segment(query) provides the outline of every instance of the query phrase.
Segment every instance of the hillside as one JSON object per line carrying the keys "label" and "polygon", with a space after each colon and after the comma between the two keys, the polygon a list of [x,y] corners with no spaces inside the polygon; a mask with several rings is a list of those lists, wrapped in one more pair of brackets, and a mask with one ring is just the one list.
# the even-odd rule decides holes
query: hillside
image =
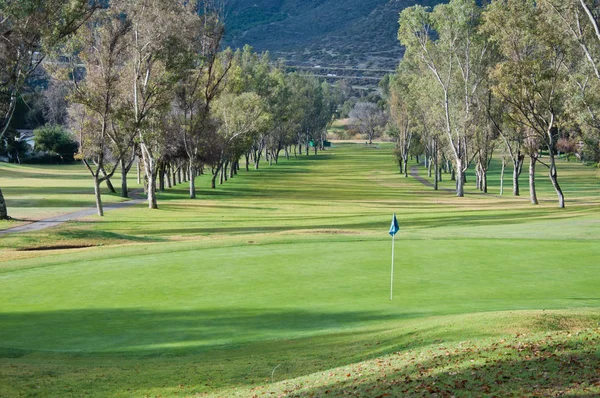
{"label": "hillside", "polygon": [[320,67],[316,74],[333,77],[351,76],[374,85],[386,71],[394,69],[402,55],[402,49],[397,40],[398,16],[403,9],[416,3],[430,6],[442,2],[438,0],[271,0],[230,0],[226,7],[227,44],[237,48],[249,43],[258,51],[270,50],[276,58],[284,58],[288,64],[306,68]]}

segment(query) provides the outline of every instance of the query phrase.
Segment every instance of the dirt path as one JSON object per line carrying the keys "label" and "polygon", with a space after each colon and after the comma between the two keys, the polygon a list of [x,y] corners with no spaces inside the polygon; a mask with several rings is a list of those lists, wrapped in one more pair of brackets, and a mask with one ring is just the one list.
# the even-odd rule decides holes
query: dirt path
{"label": "dirt path", "polygon": [[[75,212],[52,217],[32,222],[32,223],[11,228],[3,230],[0,230],[0,236],[15,233],[32,232],[54,227],[69,221],[73,221],[81,218],[91,216],[97,214],[97,209],[95,208],[86,209]],[[135,190],[130,193],[135,198],[125,202],[103,206],[105,211],[125,208],[140,204],[147,200],[144,198],[140,197],[141,190]]]}
{"label": "dirt path", "polygon": [[[434,184],[429,181],[426,179],[420,176],[418,170],[420,165],[410,166],[410,176],[412,177],[424,185],[428,187],[434,187]],[[438,190],[446,191],[450,192],[454,192],[454,190],[449,188],[443,188],[439,187]]]}

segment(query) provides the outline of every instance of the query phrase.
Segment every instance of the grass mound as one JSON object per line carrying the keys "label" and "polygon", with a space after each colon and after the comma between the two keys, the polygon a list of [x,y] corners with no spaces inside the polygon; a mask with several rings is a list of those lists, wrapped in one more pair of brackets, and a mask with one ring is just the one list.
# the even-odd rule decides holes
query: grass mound
{"label": "grass mound", "polygon": [[367,361],[265,386],[260,386],[244,391],[231,391],[231,395],[252,396],[320,397],[324,396],[347,397],[377,397],[420,396],[425,397],[490,396],[513,397],[532,396],[545,397],[568,396],[600,396],[600,328],[580,330],[511,335],[501,338],[486,338],[447,344],[439,343],[416,350],[401,351]]}

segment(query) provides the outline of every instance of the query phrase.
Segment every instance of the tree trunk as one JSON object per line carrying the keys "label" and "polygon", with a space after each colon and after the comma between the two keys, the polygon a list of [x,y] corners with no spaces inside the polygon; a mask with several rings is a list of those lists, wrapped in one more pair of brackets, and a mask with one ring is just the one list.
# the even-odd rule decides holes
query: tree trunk
{"label": "tree trunk", "polygon": [[149,209],[158,209],[157,203],[156,192],[156,174],[154,174],[148,180],[148,197]]}
{"label": "tree trunk", "polygon": [[259,153],[255,153],[255,157],[254,161],[255,165],[254,166],[255,170],[258,170],[259,168],[259,164],[261,159],[262,153],[263,152],[257,152]]}
{"label": "tree trunk", "polygon": [[439,187],[439,173],[440,175],[438,156],[437,145],[434,145],[434,153],[433,157],[434,163],[434,190],[438,191]]}
{"label": "tree trunk", "polygon": [[94,177],[94,187],[95,199],[97,208],[97,212],[98,216],[102,217],[104,216],[101,195],[100,185],[101,181],[96,174]]}
{"label": "tree trunk", "polygon": [[222,165],[221,167],[220,163],[216,168],[212,170],[211,189],[216,189],[216,180],[218,177],[220,173]]}
{"label": "tree trunk", "polygon": [[139,157],[136,156],[136,160],[137,176],[137,184],[140,185],[141,183],[141,173],[140,162]]}
{"label": "tree trunk", "polygon": [[165,171],[164,166],[160,166],[158,173],[159,185],[159,189],[161,192],[165,191]]}
{"label": "tree trunk", "polygon": [[557,194],[559,202],[559,208],[565,208],[565,202],[564,195],[558,183],[557,178],[557,172],[554,153],[553,155],[551,148],[549,152],[550,154],[550,166],[549,175],[553,186]]}
{"label": "tree trunk", "polygon": [[246,154],[245,157],[245,165],[246,171],[249,171],[249,165],[250,163],[249,154]]}
{"label": "tree trunk", "polygon": [[519,177],[522,171],[522,169],[524,161],[524,155],[523,155],[517,155],[516,163],[513,159],[513,196],[520,196]]}
{"label": "tree trunk", "polygon": [[503,194],[503,182],[505,170],[506,162],[504,158],[503,157],[502,164],[500,179],[500,196],[504,195]]}
{"label": "tree trunk", "polygon": [[164,170],[164,177],[166,181],[166,184],[167,188],[172,188],[171,175],[171,166],[169,165],[165,165]]}
{"label": "tree trunk", "polygon": [[127,175],[129,171],[127,167],[127,165],[123,157],[120,161],[121,175],[121,197],[126,198],[128,198],[128,192]]}
{"label": "tree trunk", "polygon": [[[195,178],[191,178],[189,182],[189,195],[190,199],[195,199],[196,197]],[[193,162],[190,161],[188,164],[188,172],[193,175],[193,171],[194,165],[193,167]]]}
{"label": "tree trunk", "polygon": [[531,204],[537,205],[538,203],[535,186],[535,168],[537,159],[535,155],[530,155],[529,176],[529,182],[530,198]]}
{"label": "tree trunk", "polygon": [[456,178],[456,196],[459,197],[464,197],[465,172],[463,170],[462,163],[462,159],[456,159],[456,166],[455,168],[458,174]]}
{"label": "tree trunk", "polygon": [[148,205],[149,209],[158,209],[157,203],[156,192],[156,181],[158,173],[155,160],[150,154],[149,150],[145,150],[145,154],[143,158],[144,167],[147,180],[147,191]]}
{"label": "tree trunk", "polygon": [[488,192],[487,170],[487,169],[482,167],[481,173],[482,171],[481,179],[482,189],[483,193],[487,194]]}
{"label": "tree trunk", "polygon": [[431,178],[432,176],[432,161],[431,156],[430,156],[425,159],[428,159],[427,162],[428,177]]}
{"label": "tree trunk", "polygon": [[7,220],[11,218],[8,215],[6,204],[6,202],[2,193],[2,191],[0,188],[0,220]]}
{"label": "tree trunk", "polygon": [[228,165],[224,164],[219,171],[219,185],[222,185],[224,182],[224,171]]}
{"label": "tree trunk", "polygon": [[100,170],[105,180],[107,187],[108,188],[110,193],[117,193],[116,190],[113,185],[109,178],[107,178],[107,174],[103,167],[101,167]]}

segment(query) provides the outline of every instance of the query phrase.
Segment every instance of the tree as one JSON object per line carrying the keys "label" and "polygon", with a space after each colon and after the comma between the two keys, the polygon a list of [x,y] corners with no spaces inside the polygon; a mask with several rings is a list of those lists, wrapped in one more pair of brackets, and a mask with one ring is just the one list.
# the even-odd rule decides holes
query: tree
{"label": "tree", "polygon": [[387,114],[375,104],[367,102],[357,102],[349,115],[351,122],[362,134],[366,135],[370,146],[373,140],[381,135],[382,129],[385,125],[387,121]]}
{"label": "tree", "polygon": [[[190,41],[192,52],[198,54],[191,59],[196,65],[178,82],[175,92],[176,113],[181,120],[180,124],[184,147],[188,158],[188,171],[191,176],[195,175],[202,153],[203,146],[206,138],[213,126],[211,111],[212,104],[225,88],[226,84],[226,78],[232,66],[232,57],[230,51],[219,53],[224,31],[223,22],[221,18],[222,7],[211,3],[206,5],[201,19],[191,22],[198,25],[197,36]],[[195,178],[191,177],[189,181],[189,194],[192,199],[196,198]]]}
{"label": "tree", "polygon": [[389,95],[390,119],[394,126],[396,145],[397,158],[399,163],[400,171],[406,179],[408,176],[408,161],[411,142],[412,142],[413,130],[417,118],[414,113],[415,109],[412,102],[410,88],[411,78],[410,74],[402,70],[405,64],[401,64],[397,74],[392,76],[389,81]]}
{"label": "tree", "polygon": [[473,105],[476,101],[490,61],[487,41],[479,31],[481,20],[481,10],[473,0],[453,0],[448,4],[441,4],[435,7],[432,12],[421,6],[415,6],[405,9],[400,16],[400,27],[398,36],[402,44],[406,46],[406,57],[413,59],[421,65],[424,73],[428,73],[438,86],[437,95],[443,111],[445,121],[444,126],[446,137],[454,158],[455,168],[458,173],[456,192],[457,196],[464,196],[464,174],[469,164],[469,143],[474,127],[476,109]]}
{"label": "tree", "polygon": [[[212,188],[216,188],[216,179],[226,163],[234,158],[232,150],[237,140],[247,134],[260,130],[267,121],[267,117],[264,110],[261,98],[255,93],[243,93],[238,95],[234,94],[227,94],[218,100],[216,107],[216,113],[220,123],[219,129],[220,149],[219,157],[213,166]],[[238,156],[242,155],[238,151]]]}
{"label": "tree", "polygon": [[571,42],[577,49],[569,63],[569,77],[572,87],[568,97],[568,113],[583,130],[584,153],[591,154],[590,158],[600,164],[600,132],[600,99],[598,92],[600,85],[600,30],[598,21],[600,8],[597,2],[586,0],[543,0],[538,3],[543,11],[554,21],[556,26],[562,27],[566,36],[571,37]]}
{"label": "tree", "polygon": [[35,147],[34,150],[40,152],[44,152],[57,157],[63,162],[65,163],[74,161],[74,157],[78,150],[78,144],[67,130],[60,126],[46,126],[34,130]]}
{"label": "tree", "polygon": [[28,143],[24,140],[22,140],[20,135],[15,129],[9,128],[5,134],[3,139],[0,139],[0,154],[8,156],[11,161],[21,164],[22,159],[26,156],[29,151],[30,147]]}
{"label": "tree", "polygon": [[[100,6],[101,2],[94,0],[22,0],[16,1],[0,0],[0,139],[2,139],[8,128],[16,107],[20,91],[25,81],[36,69],[47,53],[55,48],[68,36],[78,29]],[[9,219],[4,198],[0,188],[0,220]]]}
{"label": "tree", "polygon": [[[77,54],[76,60],[83,63],[86,73],[83,81],[79,81],[76,72],[77,65],[73,65],[71,70],[60,69],[55,73],[71,83],[70,87],[71,93],[70,98],[73,103],[79,104],[84,108],[81,112],[82,119],[79,125],[81,150],[80,157],[93,179],[98,216],[103,216],[103,208],[101,199],[100,184],[110,179],[117,168],[117,164],[121,163],[123,174],[127,175],[126,157],[132,144],[133,134],[120,128],[117,118],[119,104],[122,103],[121,78],[124,71],[127,45],[126,38],[132,27],[131,21],[111,9],[99,11],[96,16],[79,31],[72,42],[73,52]],[[122,195],[126,195],[127,188],[126,180],[122,187]],[[110,164],[109,160],[115,163]]]}
{"label": "tree", "polygon": [[492,41],[498,46],[503,57],[502,61],[496,65],[492,72],[493,88],[494,94],[501,98],[509,107],[508,115],[513,122],[523,127],[527,135],[525,141],[530,153],[530,197],[533,204],[537,203],[534,184],[535,164],[539,162],[538,145],[543,145],[548,152],[550,164],[542,163],[549,168],[549,176],[558,197],[559,207],[564,208],[564,195],[558,183],[555,156],[556,133],[564,102],[563,95],[566,78],[566,65],[568,47],[561,32],[550,23],[533,0],[498,0],[491,3],[485,13],[485,21],[484,30],[488,32]]}
{"label": "tree", "polygon": [[131,121],[131,129],[135,132],[141,153],[148,185],[148,205],[150,209],[158,208],[156,196],[156,182],[158,175],[161,150],[165,149],[161,135],[165,133],[166,118],[170,111],[174,93],[175,84],[188,73],[194,45],[193,41],[197,36],[199,16],[195,3],[182,0],[173,1],[165,0],[115,0],[111,5],[130,20],[132,25],[128,43],[128,63],[124,77],[125,86],[130,88],[128,99],[129,116]]}

